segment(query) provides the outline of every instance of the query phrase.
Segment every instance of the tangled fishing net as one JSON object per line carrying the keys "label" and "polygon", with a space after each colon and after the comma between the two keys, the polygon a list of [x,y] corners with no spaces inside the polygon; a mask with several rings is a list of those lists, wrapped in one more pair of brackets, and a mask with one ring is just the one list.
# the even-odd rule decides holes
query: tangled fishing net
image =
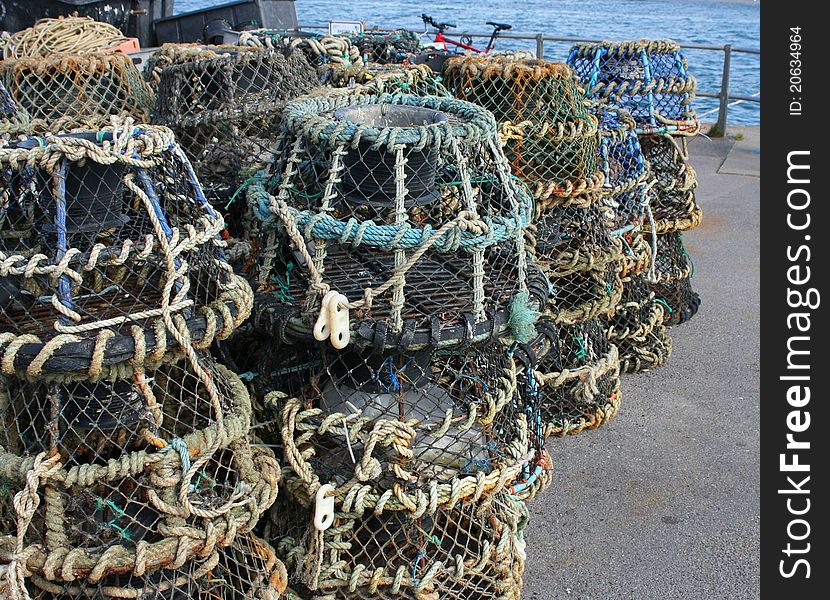
{"label": "tangled fishing net", "polygon": [[381,64],[374,63],[359,67],[344,67],[340,65],[326,65],[318,69],[322,82],[338,88],[355,86],[355,93],[371,93],[375,94],[390,93],[403,93],[409,95],[451,97],[451,95],[428,66],[423,64],[415,65]]}
{"label": "tangled fishing net", "polygon": [[18,106],[27,112],[31,120],[30,130],[21,132],[37,134],[66,131],[79,128],[95,130],[108,124],[111,116],[132,117],[138,122],[148,122],[153,102],[153,94],[128,56],[120,53],[90,54],[59,54],[33,58],[27,57],[0,61],[0,79]]}
{"label": "tangled fishing net", "polygon": [[[238,47],[181,48],[164,46],[149,73],[158,75],[158,90],[153,118],[154,122],[169,126],[193,164],[208,199],[218,210],[225,212],[236,191],[245,179],[268,160],[279,130],[281,110],[287,101],[305,93],[317,85],[316,75],[301,53],[295,52],[286,56],[277,51]],[[244,221],[244,202],[238,202],[236,208],[227,212],[230,239],[249,238]]]}
{"label": "tangled fishing net", "polygon": [[7,139],[13,135],[30,130],[30,122],[28,114],[23,110],[19,109],[0,80],[0,139]]}
{"label": "tangled fishing net", "polygon": [[534,375],[540,389],[541,414],[545,436],[563,436],[599,427],[616,415],[621,403],[619,353],[617,347],[609,341],[604,324],[599,318],[570,326],[556,325],[546,319],[536,325],[540,335],[530,344],[539,360],[534,368]]}
{"label": "tangled fishing net", "polygon": [[670,324],[680,324],[690,319],[698,311],[701,301],[699,295],[691,288],[691,279],[694,274],[694,265],[682,241],[682,233],[676,232],[657,236],[657,252],[655,258],[655,276],[652,288],[657,299],[663,302],[666,308],[665,323]]}
{"label": "tangled fishing net", "polygon": [[641,132],[670,131],[677,135],[695,135],[700,128],[692,104],[695,95],[696,81],[688,72],[686,61],[677,43],[670,40],[640,40],[616,43],[608,42],[577,44],[571,50],[567,61],[585,88],[590,98],[604,99],[629,111],[635,120]]}
{"label": "tangled fishing net", "polygon": [[90,17],[80,16],[63,16],[56,18],[39,19],[33,26],[14,33],[7,37],[0,38],[4,60],[27,57],[45,57],[55,54],[81,54],[98,53],[122,43],[127,39],[119,29],[110,24],[94,20]]}
{"label": "tangled fishing net", "polygon": [[98,132],[52,135],[6,143],[0,150],[0,162],[4,175],[0,183],[0,291],[0,348],[4,373],[9,375],[59,371],[98,377],[118,374],[139,356],[159,361],[192,343],[200,348],[226,336],[251,313],[251,290],[244,280],[234,275],[222,257],[222,242],[217,237],[224,227],[222,218],[206,202],[193,171],[169,129],[145,126],[136,129],[129,120]]}
{"label": "tangled fishing net", "polygon": [[506,155],[516,176],[529,185],[538,204],[545,208],[555,205],[570,205],[591,203],[590,195],[602,186],[602,176],[598,170],[596,158],[597,136],[597,121],[587,110],[583,99],[584,95],[567,65],[534,59],[518,59],[513,56],[493,56],[485,58],[473,57],[451,58],[444,63],[443,76],[444,85],[458,98],[481,105],[491,111],[497,120]]}
{"label": "tangled fishing net", "polygon": [[507,335],[520,339],[532,336],[532,324],[548,293],[548,285],[537,266],[526,257],[522,231],[530,219],[531,199],[512,178],[500,149],[494,121],[484,109],[453,99],[399,95],[315,97],[290,103],[284,113],[286,128],[273,170],[249,186],[248,200],[263,223],[258,278],[260,291],[271,292],[273,308],[283,315],[282,334],[297,338],[331,339],[339,348],[349,344],[404,350],[469,344]]}

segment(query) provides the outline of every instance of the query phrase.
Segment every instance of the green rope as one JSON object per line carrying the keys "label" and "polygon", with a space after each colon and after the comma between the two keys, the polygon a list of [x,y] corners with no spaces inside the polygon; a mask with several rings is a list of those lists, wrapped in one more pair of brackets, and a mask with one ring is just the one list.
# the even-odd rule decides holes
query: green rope
{"label": "green rope", "polygon": [[668,310],[669,314],[670,314],[674,313],[672,309],[666,301],[660,298],[654,298],[655,302],[657,302],[662,305]]}

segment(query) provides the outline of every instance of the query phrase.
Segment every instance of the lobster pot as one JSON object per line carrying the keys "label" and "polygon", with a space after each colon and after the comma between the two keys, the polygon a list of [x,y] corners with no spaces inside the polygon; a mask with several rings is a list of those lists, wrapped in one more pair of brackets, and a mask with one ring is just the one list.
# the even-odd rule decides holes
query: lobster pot
{"label": "lobster pot", "polygon": [[27,586],[31,600],[71,600],[93,598],[100,599],[134,597],[137,592],[148,598],[162,598],[166,600],[190,600],[196,598],[209,598],[213,600],[275,600],[286,590],[287,574],[284,564],[277,558],[274,550],[268,543],[251,533],[238,534],[228,547],[214,547],[205,558],[199,557],[186,563],[180,569],[160,570],[142,578],[119,575],[110,575],[97,585],[87,587],[82,584],[56,584],[40,576],[33,576]]}
{"label": "lobster pot", "polygon": [[[349,344],[401,351],[475,344],[499,337],[523,338],[532,334],[533,316],[547,298],[548,286],[540,270],[527,256],[522,233],[530,219],[532,199],[510,176],[491,115],[479,107],[455,99],[398,95],[331,96],[298,100],[285,107],[285,134],[278,147],[274,168],[248,187],[248,200],[262,223],[262,245],[257,259],[259,291],[272,293],[286,321],[281,334],[298,339],[315,337],[332,339],[340,348]],[[319,324],[330,319],[341,323],[336,333]]]}
{"label": "lobster pot", "polygon": [[[311,524],[313,510],[306,496],[283,495],[272,513],[272,520],[266,527],[266,536],[280,540],[276,552],[285,562],[292,580],[292,588],[287,594],[288,598],[308,600],[336,598],[340,600],[389,598],[493,599],[516,600],[520,599],[525,561],[525,533],[529,516],[525,503],[507,493],[502,493],[483,503],[458,503],[452,506],[427,507],[420,513],[383,509],[380,513],[367,510],[358,497],[335,504],[333,525],[320,533]],[[296,477],[291,471],[286,478]]]}
{"label": "lobster pot", "polygon": [[280,390],[267,395],[264,402],[279,413],[281,440],[287,464],[296,470],[337,488],[336,497],[341,498],[360,492],[373,510],[416,511],[425,501],[437,506],[489,496],[515,484],[534,484],[536,464],[544,462],[543,439],[538,430],[538,402],[519,391],[516,366],[500,343],[474,349],[382,355],[321,347],[317,359],[301,373],[285,375],[286,383],[300,393],[292,398]]}
{"label": "lobster pot", "polygon": [[573,72],[565,65],[542,60],[518,58],[514,56],[452,58],[444,63],[443,82],[457,98],[478,104],[491,111],[499,124],[499,132],[514,174],[528,185],[538,204],[545,208],[555,205],[585,204],[591,202],[591,193],[600,190],[602,180],[597,161],[597,119],[588,112]]}
{"label": "lobster pot", "polygon": [[622,285],[619,274],[622,257],[622,243],[610,233],[611,212],[598,204],[590,207],[554,208],[539,215],[529,230],[530,248],[531,252],[551,282],[552,291],[546,307],[556,323],[567,325],[583,322],[606,314],[616,306],[622,292]]}
{"label": "lobster pot", "polygon": [[537,364],[534,371],[535,378],[540,388],[541,413],[545,436],[560,436],[576,434],[586,429],[598,428],[617,414],[621,403],[619,353],[617,347],[609,341],[605,325],[599,318],[571,326],[556,325],[546,319],[537,324],[540,336],[531,344],[536,348]]}
{"label": "lobster pot", "polygon": [[29,128],[19,132],[38,134],[67,131],[79,128],[96,130],[109,124],[111,116],[134,118],[137,122],[148,123],[154,95],[128,56],[120,53],[78,55],[66,54],[55,54],[44,57],[0,60],[0,79],[18,106],[30,116]]}
{"label": "lobster pot", "polygon": [[205,200],[192,169],[169,129],[149,126],[136,128],[127,120],[114,129],[25,139],[0,146],[2,206],[0,210],[0,345],[4,374],[37,378],[46,373],[97,379],[108,376],[121,377],[139,363],[156,364],[227,337],[249,314],[253,296],[247,282],[233,274],[222,253],[223,242],[217,237],[224,227],[223,220]]}
{"label": "lobster pot", "polygon": [[399,64],[409,60],[416,54],[421,53],[421,39],[417,32],[401,29],[383,32],[368,31],[349,35],[350,42],[358,48],[360,55],[366,63],[387,64]]}
{"label": "lobster pot", "polygon": [[[78,589],[108,588],[114,586],[138,592],[171,579],[168,571],[182,568],[188,561],[208,559],[214,550],[233,543],[236,537],[251,530],[259,517],[274,501],[281,472],[271,450],[249,443],[251,403],[240,379],[199,352],[191,359],[150,370],[138,369],[128,378],[90,382],[55,377],[31,382],[5,376],[0,384],[0,485],[5,492],[0,499],[0,569],[22,569],[31,575],[30,584],[47,592],[76,594]],[[37,500],[17,507],[12,500],[23,491]]]}
{"label": "lobster pot", "polygon": [[418,96],[436,96],[448,98],[452,96],[429,67],[423,64],[411,65],[368,63],[359,67],[348,67],[338,64],[323,65],[318,70],[322,82],[336,88],[355,87],[355,93],[377,94],[390,93],[401,93]]}
{"label": "lobster pot", "polygon": [[664,324],[666,310],[663,304],[657,300],[644,273],[623,278],[624,290],[621,299],[612,316],[608,317],[608,338],[618,348],[621,373],[635,373],[642,372],[661,366],[671,354],[672,343]]}
{"label": "lobster pot", "polygon": [[648,191],[654,180],[649,164],[645,158],[636,132],[634,119],[624,110],[599,102],[591,102],[589,106],[590,113],[597,117],[600,140],[597,150],[599,166],[604,178],[601,199],[602,204],[613,211],[613,222],[612,226],[615,235],[619,236],[639,230],[645,220],[646,210],[649,200]]}
{"label": "lobster pot", "polygon": [[[685,139],[678,140],[666,135],[641,136],[640,140],[644,155],[656,178],[656,183],[651,191],[649,201],[655,223],[653,227],[658,234],[691,230],[698,226],[702,218],[702,211],[696,202],[695,191],[697,185],[696,174],[693,168],[688,162],[688,152]],[[653,226],[646,223],[646,228],[650,230]]]}
{"label": "lobster pot", "polygon": [[[254,173],[254,169],[268,160],[280,125],[280,113],[286,101],[306,93],[318,84],[314,70],[299,51],[286,55],[274,50],[222,46],[205,48],[199,53],[196,48],[162,50],[150,74],[158,74],[158,90],[153,121],[171,127],[185,152],[192,161],[209,201],[223,211],[243,180]],[[243,235],[239,214],[234,214],[230,233],[233,238]],[[245,202],[238,202],[235,213],[239,213]]]}
{"label": "lobster pot", "polygon": [[688,72],[686,61],[678,44],[671,40],[640,40],[615,43],[604,42],[579,44],[572,47],[567,61],[586,90],[589,98],[606,100],[629,111],[640,129],[646,131],[667,131],[677,135],[695,135],[700,127],[692,106],[697,82]]}
{"label": "lobster pot", "polygon": [[682,234],[678,233],[665,233],[657,236],[657,252],[655,256],[655,277],[651,287],[657,299],[663,302],[666,308],[665,323],[671,325],[680,324],[690,319],[697,312],[701,301],[699,295],[691,289],[691,279],[694,274],[694,266],[688,253],[683,245]]}
{"label": "lobster pot", "polygon": [[237,44],[244,47],[276,49],[284,50],[291,48],[302,52],[313,67],[317,68],[325,65],[334,64],[346,67],[362,67],[365,61],[359,48],[348,35],[332,35],[328,34],[316,35],[298,34],[281,30],[257,29],[257,30],[241,32]]}

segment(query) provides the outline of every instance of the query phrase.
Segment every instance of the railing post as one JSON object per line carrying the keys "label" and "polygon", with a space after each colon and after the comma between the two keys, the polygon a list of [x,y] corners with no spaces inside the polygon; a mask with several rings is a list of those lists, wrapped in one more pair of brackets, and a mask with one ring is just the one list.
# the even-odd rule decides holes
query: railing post
{"label": "railing post", "polygon": [[724,58],[722,79],[722,83],[719,98],[719,105],[718,118],[716,128],[720,135],[726,135],[728,117],[729,99],[729,83],[732,47],[729,43],[724,46]]}
{"label": "railing post", "polygon": [[544,36],[542,33],[538,33],[535,37],[536,41],[536,55],[538,59],[544,59]]}

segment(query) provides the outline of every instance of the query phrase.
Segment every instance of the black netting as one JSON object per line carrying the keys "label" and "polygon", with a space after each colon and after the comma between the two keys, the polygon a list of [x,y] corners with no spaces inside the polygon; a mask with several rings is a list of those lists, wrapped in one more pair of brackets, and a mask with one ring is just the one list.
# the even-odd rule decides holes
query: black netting
{"label": "black netting", "polygon": [[551,282],[552,290],[547,307],[558,323],[571,324],[588,320],[610,311],[618,302],[622,287],[619,276],[622,258],[620,241],[610,234],[611,211],[598,204],[587,207],[553,208],[538,215],[534,223],[529,230],[529,248]]}
{"label": "black netting", "polygon": [[666,135],[641,136],[640,141],[644,155],[656,177],[656,183],[650,191],[649,202],[655,222],[656,232],[661,233],[684,231],[695,227],[701,222],[702,212],[696,202],[695,191],[697,184],[695,171],[687,161],[687,151],[685,139],[678,140]]}
{"label": "black netting", "polygon": [[227,217],[230,239],[253,238],[246,220],[244,201],[233,202],[237,190],[244,180],[270,160],[271,152],[279,131],[281,110],[286,101],[304,94],[317,85],[317,78],[314,70],[299,51],[286,56],[274,50],[222,46],[202,48],[162,48],[151,71],[158,79],[158,93],[153,117],[154,122],[172,127],[180,144],[192,161],[208,200]]}
{"label": "black netting", "polygon": [[692,290],[691,279],[694,274],[694,265],[682,242],[682,233],[668,233],[657,236],[657,251],[655,259],[656,275],[655,282],[651,284],[656,298],[666,306],[665,324],[680,324],[690,319],[697,312],[701,301],[699,295]]}
{"label": "black netting", "polygon": [[[144,588],[146,577],[160,569],[158,581],[170,575],[163,570],[178,567],[190,559],[204,558],[213,543],[231,542],[237,534],[251,529],[260,513],[273,502],[280,471],[269,449],[251,446],[247,435],[251,414],[250,400],[239,378],[201,354],[196,361],[172,364],[149,370],[136,370],[131,378],[96,381],[59,379],[28,381],[4,377],[0,385],[0,485],[4,491],[0,505],[0,535],[0,559],[2,563],[13,559],[15,532],[21,534],[27,569],[37,580],[49,579],[53,587],[45,589],[117,585],[105,579],[115,575],[119,586],[131,590]],[[30,514],[11,500],[22,490],[37,497]],[[40,489],[26,476],[31,469],[40,476]],[[207,542],[207,531],[215,541]]]}
{"label": "black netting", "polygon": [[661,366],[670,355],[672,348],[672,344],[664,325],[664,316],[667,310],[662,301],[656,299],[644,273],[623,278],[624,290],[619,304],[608,321],[608,336],[610,341],[618,347],[621,372],[633,373],[640,372]]}

